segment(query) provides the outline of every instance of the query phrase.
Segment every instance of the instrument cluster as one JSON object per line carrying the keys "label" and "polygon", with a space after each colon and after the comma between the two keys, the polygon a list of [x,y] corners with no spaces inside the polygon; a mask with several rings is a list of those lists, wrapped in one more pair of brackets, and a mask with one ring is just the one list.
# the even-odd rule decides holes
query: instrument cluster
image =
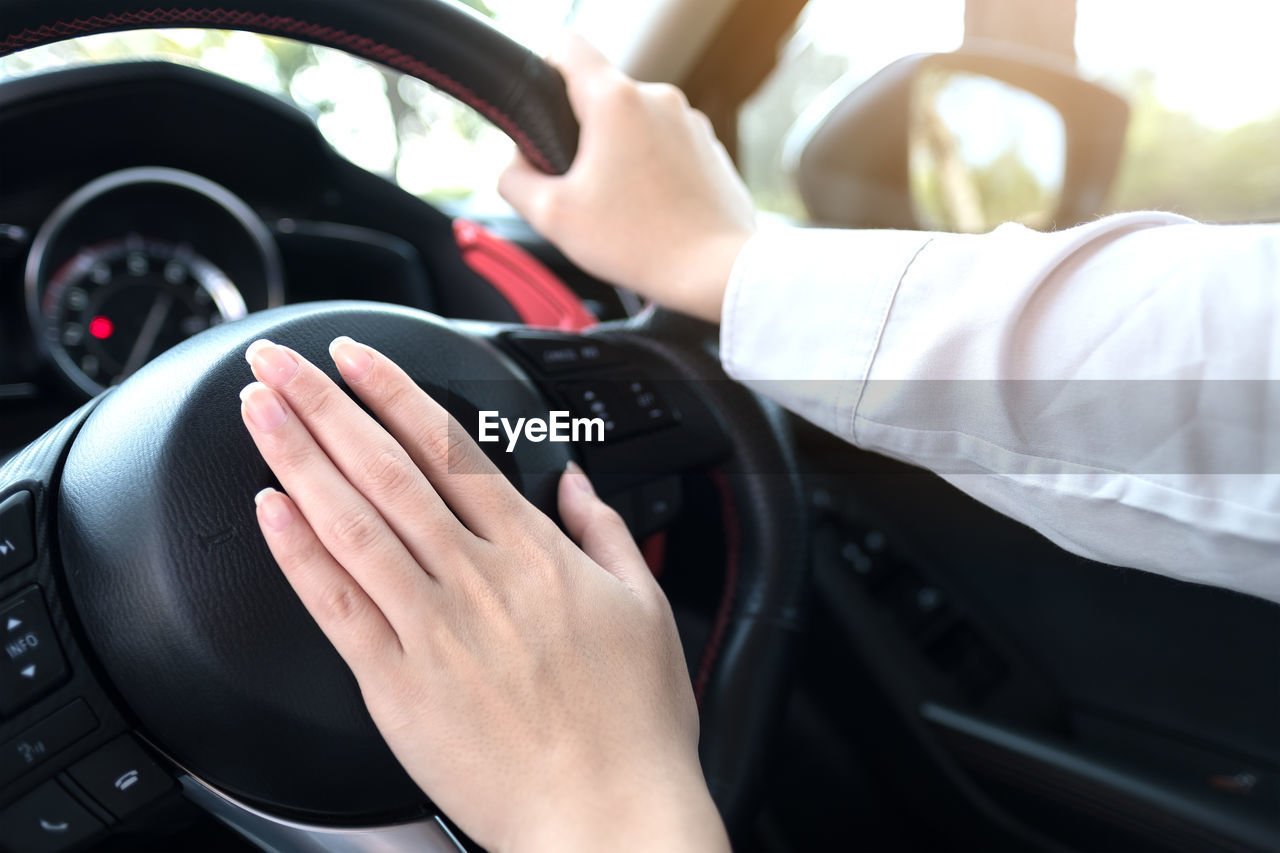
{"label": "instrument cluster", "polygon": [[68,383],[89,397],[123,380],[160,353],[211,326],[243,318],[247,313],[284,304],[284,287],[281,257],[270,230],[247,204],[223,187],[201,176],[171,168],[137,167],[106,174],[81,187],[58,206],[35,235],[24,273],[27,314],[38,346]]}

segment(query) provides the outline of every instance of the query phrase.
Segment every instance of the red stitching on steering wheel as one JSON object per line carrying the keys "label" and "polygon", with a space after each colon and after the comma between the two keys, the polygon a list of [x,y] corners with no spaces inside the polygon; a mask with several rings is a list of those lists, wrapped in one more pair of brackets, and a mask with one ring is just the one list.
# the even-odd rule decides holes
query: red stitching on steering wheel
{"label": "red stitching on steering wheel", "polygon": [[419,59],[368,37],[288,17],[225,9],[165,9],[157,8],[59,22],[21,31],[0,41],[0,57],[30,47],[81,35],[125,28],[152,28],[172,26],[243,28],[283,36],[296,36],[344,50],[398,69],[428,82],[475,109],[509,135],[532,163],[547,172],[552,171],[549,160],[512,118],[451,77]]}
{"label": "red stitching on steering wheel", "polygon": [[739,577],[740,526],[731,488],[727,477],[722,470],[714,470],[710,476],[720,496],[725,540],[725,576],[722,594],[713,628],[704,650],[694,683],[695,698],[700,708],[716,661],[719,655],[734,603]]}

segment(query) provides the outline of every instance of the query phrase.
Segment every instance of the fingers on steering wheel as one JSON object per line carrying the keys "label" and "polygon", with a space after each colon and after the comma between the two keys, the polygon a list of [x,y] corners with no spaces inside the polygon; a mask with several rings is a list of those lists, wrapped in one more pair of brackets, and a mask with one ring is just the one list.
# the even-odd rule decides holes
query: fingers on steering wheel
{"label": "fingers on steering wheel", "polygon": [[417,560],[431,571],[432,561],[440,558],[442,543],[470,537],[402,446],[324,373],[292,350],[266,341],[256,341],[245,354],[257,378],[281,394],[337,469],[374,507]]}
{"label": "fingers on steering wheel", "polygon": [[383,613],[366,592],[331,555],[289,497],[273,489],[265,489],[255,497],[258,522],[270,550],[293,589],[338,652],[357,673],[402,651],[398,635]]}
{"label": "fingers on steering wheel", "polygon": [[331,343],[330,352],[345,381],[368,406],[406,450],[446,502],[474,534],[489,540],[499,539],[513,528],[513,520],[530,525],[540,516],[445,409],[418,386],[398,365],[372,348],[342,336]]}
{"label": "fingers on steering wheel", "polygon": [[393,626],[406,626],[421,618],[422,601],[432,595],[435,583],[374,508],[333,464],[283,398],[262,383],[253,383],[242,392],[242,415],[256,446],[327,551],[367,593]]}
{"label": "fingers on steering wheel", "polygon": [[576,463],[571,463],[561,477],[558,489],[558,504],[561,517],[569,534],[588,557],[635,591],[653,586],[653,578],[625,523],[618,513],[597,496],[587,476]]}

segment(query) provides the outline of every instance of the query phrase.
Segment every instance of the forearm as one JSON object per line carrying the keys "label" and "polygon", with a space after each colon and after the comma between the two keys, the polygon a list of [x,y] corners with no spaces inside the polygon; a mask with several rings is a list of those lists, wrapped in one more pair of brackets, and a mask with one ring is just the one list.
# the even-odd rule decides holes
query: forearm
{"label": "forearm", "polygon": [[1139,214],[1047,235],[1010,226],[983,237],[905,232],[789,232],[755,237],[738,262],[725,303],[721,348],[727,371],[854,444],[935,470],[957,486],[1081,555],[1280,599],[1280,580],[1266,566],[1280,535],[1280,466],[1269,438],[1265,398],[1279,370],[1271,343],[1278,320],[1274,295],[1280,239],[1275,229],[1204,227],[1162,214]]}

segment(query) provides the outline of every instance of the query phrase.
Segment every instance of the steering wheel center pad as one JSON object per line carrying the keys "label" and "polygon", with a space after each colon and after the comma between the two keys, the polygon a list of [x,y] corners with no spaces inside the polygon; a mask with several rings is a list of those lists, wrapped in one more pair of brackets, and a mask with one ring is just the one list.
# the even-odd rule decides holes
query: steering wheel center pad
{"label": "steering wheel center pad", "polygon": [[0,56],[68,38],[102,32],[169,27],[223,28],[250,31],[291,38],[338,49],[391,67],[430,83],[475,109],[512,138],[530,162],[547,173],[561,174],[569,168],[577,150],[578,128],[559,73],[539,57],[503,35],[468,9],[438,0],[288,0],[251,0],[245,8],[137,6],[118,0],[5,0],[0,19]]}
{"label": "steering wheel center pad", "polygon": [[[367,714],[354,678],[281,576],[257,528],[252,494],[275,481],[240,421],[237,392],[253,379],[242,353],[262,336],[292,347],[336,377],[326,346],[337,334],[349,334],[385,352],[450,408],[461,423],[473,428],[477,406],[515,417],[546,416],[546,403],[494,347],[421,312],[365,303],[320,303],[267,311],[196,337],[164,355],[106,396],[84,425],[67,459],[60,492],[59,536],[70,593],[98,658],[143,728],[189,771],[244,800],[282,812],[338,818],[408,817],[426,804],[422,794],[397,764]],[[506,472],[543,511],[552,509],[558,473],[569,458],[566,444],[521,442],[513,454],[496,454]]]}

